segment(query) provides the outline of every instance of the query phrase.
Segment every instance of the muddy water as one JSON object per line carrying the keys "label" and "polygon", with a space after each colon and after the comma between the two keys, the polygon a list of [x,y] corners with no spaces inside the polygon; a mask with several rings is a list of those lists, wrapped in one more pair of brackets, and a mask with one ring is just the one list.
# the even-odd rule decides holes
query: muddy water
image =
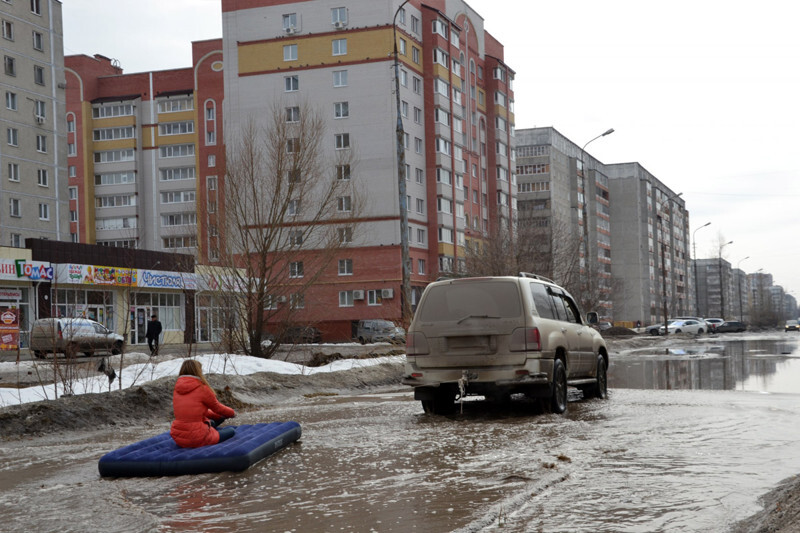
{"label": "muddy water", "polygon": [[[632,387],[618,370],[633,362],[702,361],[719,359],[721,355],[629,354],[619,357],[609,378],[614,384],[609,401],[583,400],[578,392],[572,396],[566,417],[538,413],[533,405],[520,400],[501,410],[479,401],[465,404],[463,413],[452,417],[427,416],[406,390],[359,396],[299,399],[295,404],[243,414],[241,423],[295,419],[304,427],[302,440],[242,473],[169,478],[103,480],[97,476],[97,460],[104,452],[166,429],[158,426],[37,439],[2,445],[0,452],[0,508],[3,531],[193,532],[198,531],[386,532],[503,531],[724,532],[735,522],[759,510],[757,498],[789,475],[800,473],[800,395],[779,391],[761,392],[758,382],[777,388],[787,357],[773,357],[743,344],[742,365],[698,367],[671,374],[691,377],[665,380],[667,387]],[[704,383],[734,383],[730,386],[677,387],[681,383],[699,383],[698,374],[710,376]],[[762,372],[750,359],[776,362]]]}

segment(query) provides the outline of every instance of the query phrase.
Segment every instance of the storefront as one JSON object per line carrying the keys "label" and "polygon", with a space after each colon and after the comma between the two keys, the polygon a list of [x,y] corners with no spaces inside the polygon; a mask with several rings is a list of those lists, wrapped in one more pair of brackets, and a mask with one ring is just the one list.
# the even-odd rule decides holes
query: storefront
{"label": "storefront", "polygon": [[[19,346],[23,348],[28,346],[28,336],[35,314],[35,301],[33,288],[41,282],[49,283],[53,278],[53,269],[49,263],[32,260],[24,258],[0,258],[0,312],[11,309],[18,311],[19,335]],[[25,255],[28,250],[24,250],[15,249],[5,249],[2,251],[12,250],[14,254]]]}

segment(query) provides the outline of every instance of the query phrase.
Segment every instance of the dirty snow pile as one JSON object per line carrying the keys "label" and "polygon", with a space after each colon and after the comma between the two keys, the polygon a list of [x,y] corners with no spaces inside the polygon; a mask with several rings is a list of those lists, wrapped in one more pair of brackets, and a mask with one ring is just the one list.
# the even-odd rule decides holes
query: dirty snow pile
{"label": "dirty snow pile", "polygon": [[[22,388],[0,388],[0,407],[57,398],[62,396],[105,392],[137,386],[160,378],[178,375],[183,359],[179,358],[159,362],[149,361],[143,363],[128,365],[121,371],[116,371],[114,379],[110,381],[106,374],[79,377],[69,380],[62,379],[56,384],[51,383]],[[342,359],[320,367],[308,367],[300,364],[233,354],[204,354],[195,357],[202,365],[204,374],[247,375],[263,372],[296,375],[309,375],[347,370],[388,363],[396,363],[402,361],[402,356],[391,356],[363,359]],[[0,371],[14,372],[17,362],[0,363]],[[43,376],[52,376],[52,367],[49,365],[38,368]]]}

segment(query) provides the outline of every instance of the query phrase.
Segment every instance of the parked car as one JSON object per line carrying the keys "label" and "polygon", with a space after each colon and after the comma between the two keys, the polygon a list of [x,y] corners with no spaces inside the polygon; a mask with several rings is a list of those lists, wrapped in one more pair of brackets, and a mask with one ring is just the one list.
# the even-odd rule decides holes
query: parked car
{"label": "parked car", "polygon": [[[668,323],[667,330],[669,334],[683,333],[698,334],[704,333],[707,329],[705,322],[692,319],[682,320],[677,319]],[[665,329],[662,325],[659,330],[661,335],[665,334]]]}
{"label": "parked car", "polygon": [[[503,401],[516,392],[540,399],[554,412],[563,413],[567,408],[567,386],[575,386],[583,390],[585,397],[607,398],[608,350],[601,334],[584,319],[573,297],[564,289],[544,278],[522,272],[518,277],[508,276],[453,279],[434,282],[425,287],[408,332],[403,383],[413,387],[415,399],[420,400],[426,413],[447,413],[453,411],[457,397],[475,395]],[[589,318],[596,323],[597,313],[589,313]]]}
{"label": "parked car", "polygon": [[120,354],[124,345],[124,337],[109,330],[101,324],[85,318],[45,318],[35,320],[30,331],[30,349],[36,358],[44,358],[47,353],[63,353],[69,356],[74,356],[82,352],[89,357],[98,351]]}
{"label": "parked car", "polygon": [[715,332],[717,327],[725,321],[724,319],[720,318],[705,318],[704,320],[707,325],[707,330],[711,333]]}
{"label": "parked car", "polygon": [[800,330],[800,322],[799,324],[797,320],[787,320],[785,323],[785,330],[786,332],[791,331],[796,331]]}
{"label": "parked car", "polygon": [[743,322],[737,321],[726,321],[721,324],[717,325],[715,329],[716,333],[735,332],[742,332],[746,330],[747,326]]}
{"label": "parked car", "polygon": [[604,331],[613,327],[613,323],[605,321],[601,321],[592,325],[596,329],[600,331]]}
{"label": "parked car", "polygon": [[[655,324],[645,327],[645,332],[650,335],[655,336],[661,335],[664,324],[660,323],[661,324]],[[668,324],[671,322],[673,321],[669,321]]]}
{"label": "parked car", "polygon": [[387,342],[399,344],[405,344],[406,340],[406,333],[404,328],[397,326],[389,320],[374,319],[372,320],[359,320],[357,327],[357,340],[362,344],[377,342]]}

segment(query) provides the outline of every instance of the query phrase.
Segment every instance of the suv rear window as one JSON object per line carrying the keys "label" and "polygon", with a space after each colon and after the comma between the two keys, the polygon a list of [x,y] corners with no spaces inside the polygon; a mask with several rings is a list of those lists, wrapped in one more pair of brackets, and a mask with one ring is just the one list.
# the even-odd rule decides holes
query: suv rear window
{"label": "suv rear window", "polygon": [[433,322],[456,321],[471,316],[485,316],[501,318],[511,318],[521,316],[522,308],[517,282],[507,281],[488,280],[482,281],[456,282],[430,287],[426,298],[425,305],[420,307],[420,320],[424,322]]}

